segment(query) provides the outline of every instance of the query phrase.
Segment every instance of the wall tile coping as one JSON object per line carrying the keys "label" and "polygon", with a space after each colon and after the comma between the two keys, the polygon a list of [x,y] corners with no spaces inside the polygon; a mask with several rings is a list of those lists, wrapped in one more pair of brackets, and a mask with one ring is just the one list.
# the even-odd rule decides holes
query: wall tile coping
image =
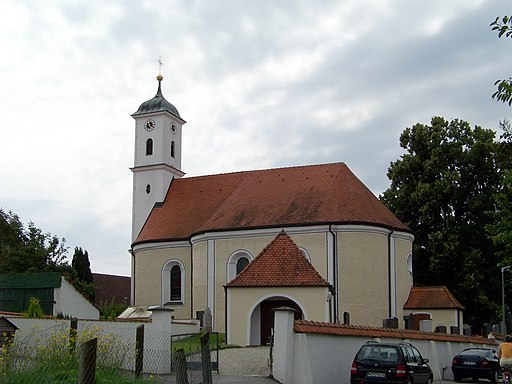
{"label": "wall tile coping", "polygon": [[439,341],[452,342],[459,342],[479,344],[494,346],[498,345],[495,339],[476,336],[468,336],[453,334],[449,334],[400,329],[363,326],[340,324],[301,320],[294,320],[294,331],[297,333],[309,333],[329,335],[348,336],[375,338],[390,338]]}

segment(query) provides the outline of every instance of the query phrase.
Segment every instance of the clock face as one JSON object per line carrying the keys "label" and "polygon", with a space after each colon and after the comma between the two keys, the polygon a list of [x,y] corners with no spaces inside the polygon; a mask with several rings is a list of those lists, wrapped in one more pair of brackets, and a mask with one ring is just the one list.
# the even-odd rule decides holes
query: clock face
{"label": "clock face", "polygon": [[170,129],[172,133],[176,133],[177,129],[175,124],[173,123],[171,123],[170,128]]}
{"label": "clock face", "polygon": [[150,119],[149,119],[145,121],[144,126],[145,130],[149,132],[150,131],[151,131],[155,128],[156,124],[154,120]]}

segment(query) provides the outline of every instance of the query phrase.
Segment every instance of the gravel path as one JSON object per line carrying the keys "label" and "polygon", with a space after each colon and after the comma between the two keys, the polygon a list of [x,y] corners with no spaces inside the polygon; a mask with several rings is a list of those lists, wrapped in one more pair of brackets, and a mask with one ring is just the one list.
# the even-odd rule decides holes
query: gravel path
{"label": "gravel path", "polygon": [[269,364],[270,350],[269,346],[263,346],[259,347],[232,348],[219,350],[219,371],[221,375],[242,376],[259,376],[268,377],[270,374],[270,368]]}

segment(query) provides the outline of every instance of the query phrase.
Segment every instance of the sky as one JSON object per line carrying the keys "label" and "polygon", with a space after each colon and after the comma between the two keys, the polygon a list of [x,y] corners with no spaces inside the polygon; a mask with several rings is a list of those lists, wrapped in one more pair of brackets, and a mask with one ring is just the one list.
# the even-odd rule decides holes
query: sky
{"label": "sky", "polygon": [[92,272],[130,276],[131,217],[135,122],[131,116],[141,103],[156,95],[159,56],[162,61],[162,93],[175,106],[184,120],[182,169],[186,177],[240,171],[343,161],[377,197],[390,186],[386,169],[404,153],[399,144],[401,131],[418,123],[428,124],[433,116],[462,120],[499,132],[499,121],[511,117],[512,108],[491,99],[495,81],[512,75],[512,40],[498,37],[488,25],[498,16],[512,14],[509,0],[341,0],[337,1],[245,0],[61,0],[0,0],[0,209],[16,213],[25,224],[31,221],[44,231],[65,239],[70,262],[76,246],[88,251]]}

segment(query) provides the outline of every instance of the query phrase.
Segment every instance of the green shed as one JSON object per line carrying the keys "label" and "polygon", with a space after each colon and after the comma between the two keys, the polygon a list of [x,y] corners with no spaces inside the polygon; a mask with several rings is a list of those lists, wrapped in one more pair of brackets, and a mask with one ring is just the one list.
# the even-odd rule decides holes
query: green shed
{"label": "green shed", "polygon": [[61,288],[61,274],[57,272],[49,272],[45,273],[33,273],[5,274],[0,274],[0,311],[17,312],[27,312],[30,298],[34,297],[38,298],[45,315],[53,315],[53,306],[55,301],[54,296],[54,288]]}

